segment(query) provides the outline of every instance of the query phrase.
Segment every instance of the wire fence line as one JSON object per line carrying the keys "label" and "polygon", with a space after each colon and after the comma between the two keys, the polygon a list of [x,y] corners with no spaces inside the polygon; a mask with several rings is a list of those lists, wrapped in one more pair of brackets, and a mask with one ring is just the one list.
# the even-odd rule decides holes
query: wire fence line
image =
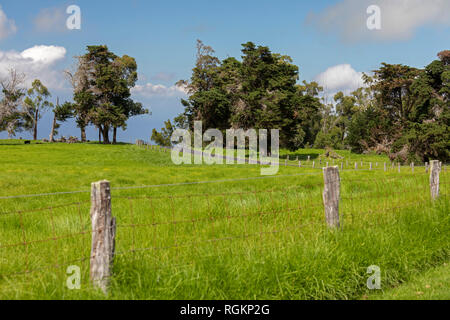
{"label": "wire fence line", "polygon": [[[204,181],[198,181],[184,182],[137,186],[112,187],[111,190],[124,190],[143,189],[156,188],[180,186],[221,183],[230,182],[237,182],[254,180],[279,178],[300,176],[307,175],[318,175],[322,174],[321,170],[316,172],[304,172],[292,174],[286,174],[263,176],[251,177],[228,179],[224,179]],[[41,197],[65,195],[86,193],[90,193],[90,190],[77,190],[75,191],[70,191],[54,192],[34,194],[28,194],[5,196],[0,196],[0,200],[17,199],[24,198]],[[384,170],[382,169],[371,168],[363,169],[344,169],[346,172],[355,172]],[[314,168],[306,165],[298,166],[289,164],[285,165],[279,164],[281,166],[286,166],[302,168],[308,168],[322,170],[323,167]],[[445,166],[447,165],[442,164],[443,171],[445,172]],[[389,170],[385,170],[385,172],[390,172]],[[428,174],[426,172],[421,174]],[[329,163],[324,163],[325,165]]]}
{"label": "wire fence line", "polygon": [[[360,164],[360,167],[366,166],[378,167],[378,164],[384,164],[384,163],[393,165],[400,163],[397,161],[391,161],[387,162],[383,161],[376,161],[352,160],[350,161],[344,157],[341,156],[337,157],[323,157],[317,154],[302,154],[301,157],[297,154],[295,159],[291,159],[289,154],[282,157],[278,155],[280,159],[285,160],[298,162],[300,161],[301,166],[308,167],[308,163],[312,168],[321,169],[320,165],[331,164],[333,165],[343,163],[348,167],[349,165]],[[170,152],[176,148],[172,147],[156,145],[153,145],[149,142],[139,139],[135,141],[135,145],[142,149],[150,150],[154,150],[162,152]],[[231,157],[227,155],[223,155],[220,157],[224,160],[233,160],[234,162],[241,161],[249,162],[249,157],[242,158],[236,157]],[[198,150],[190,148],[191,155],[198,155],[205,156],[204,150]],[[297,164],[291,164],[288,162],[275,162],[273,165],[297,167]],[[407,167],[426,167],[430,163],[426,162],[422,165],[418,165],[411,161]],[[263,165],[265,161],[257,161],[255,164]],[[227,152],[231,149],[223,148],[223,153],[227,154]],[[317,160],[318,167],[311,166]],[[442,167],[449,166],[446,162]],[[237,149],[233,149],[234,152]],[[307,165],[304,165],[305,161]]]}
{"label": "wire fence line", "polygon": [[[290,185],[283,187],[235,192],[128,196],[114,196],[114,205],[112,211],[117,217],[117,223],[107,228],[117,230],[117,245],[113,255],[120,257],[151,251],[156,270],[167,264],[183,266],[188,259],[192,260],[188,265],[194,263],[208,251],[232,250],[232,243],[241,244],[246,241],[255,241],[262,245],[268,237],[275,245],[280,238],[297,236],[306,230],[313,230],[313,233],[322,232],[329,227],[323,217],[326,204],[322,196],[326,185],[321,181],[303,185]],[[94,235],[105,232],[105,227],[93,228],[89,210],[93,210],[94,203],[88,200],[43,208],[24,210],[0,214],[0,225],[4,226],[0,239],[0,280],[13,276],[64,268],[71,264],[93,262],[101,253],[92,251]],[[429,194],[428,173],[418,173],[407,176],[387,176],[369,178],[345,177],[327,181],[331,184],[339,183],[341,187],[340,206],[340,218],[343,225],[358,223],[368,226],[382,222],[387,218],[383,213],[396,212],[410,208],[427,208],[433,205]],[[448,182],[440,179],[440,199],[448,200]],[[214,183],[233,181],[243,181],[248,179],[215,180]],[[42,212],[38,219],[26,213]],[[365,220],[371,216],[377,216],[376,220]],[[173,260],[167,261],[169,255],[173,255]],[[286,176],[304,175],[300,173]],[[108,187],[109,191],[118,189]],[[370,202],[370,209],[365,208]],[[101,199],[107,202],[112,199]]]}

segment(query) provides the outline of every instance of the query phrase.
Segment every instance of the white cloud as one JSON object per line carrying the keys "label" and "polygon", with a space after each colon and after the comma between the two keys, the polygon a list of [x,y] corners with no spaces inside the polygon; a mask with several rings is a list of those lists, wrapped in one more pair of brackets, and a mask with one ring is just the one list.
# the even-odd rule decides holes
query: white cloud
{"label": "white cloud", "polygon": [[327,93],[335,93],[339,91],[343,91],[345,93],[349,93],[359,88],[365,86],[362,78],[363,73],[355,71],[350,64],[341,64],[329,68],[315,77],[315,81],[319,83],[324,89]]}
{"label": "white cloud", "polygon": [[68,16],[65,13],[64,9],[60,8],[43,8],[38,14],[34,20],[34,24],[37,30],[43,32],[67,31],[66,24],[66,20]]}
{"label": "white cloud", "polygon": [[185,88],[181,86],[176,86],[176,85],[168,87],[163,85],[159,84],[146,83],[145,85],[137,85],[132,89],[132,93],[138,95],[145,97],[153,97],[158,96],[160,97],[185,96],[186,94]]}
{"label": "white cloud", "polygon": [[0,7],[0,40],[5,38],[11,35],[16,33],[17,29],[16,25],[14,20],[8,18],[2,9],[1,4]]}
{"label": "white cloud", "polygon": [[[327,8],[318,14],[311,13],[308,17],[307,22],[326,32],[336,33],[345,41],[350,42],[364,40],[406,40],[411,38],[419,28],[424,26],[445,27],[450,27],[450,0],[343,0],[336,4]],[[370,5],[378,5],[381,10],[381,30],[369,30],[367,27],[367,20],[370,15],[365,12]]]}
{"label": "white cloud", "polygon": [[41,80],[48,88],[63,88],[64,80],[62,71],[55,68],[56,63],[64,59],[66,54],[66,50],[64,47],[39,45],[27,49],[21,52],[13,51],[0,51],[0,77],[4,77],[7,76],[9,68],[13,68],[26,75],[26,85],[29,86],[32,81],[37,78]]}

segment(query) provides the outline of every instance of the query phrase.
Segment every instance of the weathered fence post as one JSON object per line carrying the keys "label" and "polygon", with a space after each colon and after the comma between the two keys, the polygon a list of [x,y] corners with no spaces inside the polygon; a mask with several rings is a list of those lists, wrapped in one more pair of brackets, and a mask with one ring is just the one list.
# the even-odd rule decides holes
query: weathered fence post
{"label": "weathered fence post", "polygon": [[111,204],[110,183],[106,180],[97,182],[91,184],[91,208],[90,213],[92,225],[92,238],[90,262],[90,277],[94,286],[101,289],[105,293],[107,292],[111,274],[114,256],[115,246],[116,220],[112,217],[111,208]]}
{"label": "weathered fence post", "polygon": [[329,167],[323,168],[324,184],[323,196],[323,200],[325,211],[325,215],[326,221],[329,227],[336,228],[340,228],[339,215],[339,210],[340,188],[340,180],[338,166]]}
{"label": "weathered fence post", "polygon": [[412,162],[411,165],[412,173],[414,173],[414,162]]}
{"label": "weathered fence post", "polygon": [[315,161],[313,161],[312,166],[312,168],[315,168]]}
{"label": "weathered fence post", "polygon": [[431,162],[430,160],[430,188],[432,201],[438,198],[439,196],[439,176],[441,169],[441,165],[440,161],[436,160],[432,160]]}
{"label": "weathered fence post", "polygon": [[299,163],[299,169],[301,166],[301,161],[297,162]]}
{"label": "weathered fence post", "polygon": [[429,167],[429,165],[427,161],[425,164],[425,172],[428,173]]}
{"label": "weathered fence post", "polygon": [[343,169],[343,162],[341,162],[341,172]]}
{"label": "weathered fence post", "polygon": [[398,166],[398,173],[402,172],[401,171],[401,165],[399,161]]}
{"label": "weathered fence post", "polygon": [[310,156],[308,155],[307,161],[309,162],[310,160]]}
{"label": "weathered fence post", "polygon": [[369,170],[372,170],[372,162],[370,162],[370,165]]}
{"label": "weathered fence post", "polygon": [[355,164],[355,170],[358,169],[358,166],[356,161]]}
{"label": "weathered fence post", "polygon": [[387,166],[385,161],[384,163],[384,170],[386,173],[387,170]]}

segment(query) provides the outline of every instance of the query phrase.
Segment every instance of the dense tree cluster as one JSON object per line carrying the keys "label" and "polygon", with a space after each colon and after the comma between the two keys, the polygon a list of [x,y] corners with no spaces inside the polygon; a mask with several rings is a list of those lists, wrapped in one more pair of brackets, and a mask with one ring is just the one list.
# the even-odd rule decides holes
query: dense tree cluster
{"label": "dense tree cluster", "polygon": [[[189,94],[189,98],[181,101],[185,108],[185,112],[177,118],[177,123],[183,124],[192,130],[194,121],[202,119],[204,128],[215,128],[223,131],[230,128],[256,129],[267,128],[280,128],[280,143],[291,149],[297,149],[314,143],[314,139],[320,128],[320,112],[321,104],[318,95],[322,89],[315,83],[298,85],[299,74],[298,67],[293,65],[290,57],[272,53],[268,47],[256,46],[250,42],[243,45],[241,62],[234,58],[228,58],[222,61],[215,57],[213,49],[198,41],[197,46],[197,59],[190,81],[180,80],[177,84],[185,87]],[[154,130],[152,137],[153,141],[161,140],[161,134]]]}
{"label": "dense tree cluster", "polygon": [[126,128],[126,122],[130,117],[148,113],[147,109],[143,108],[142,103],[132,101],[130,90],[135,84],[137,80],[137,65],[135,59],[126,55],[120,57],[109,51],[106,45],[99,46],[88,46],[86,54],[77,58],[77,67],[75,72],[66,72],[70,79],[74,90],[74,103],[72,104],[77,124],[81,131],[81,140],[85,142],[86,138],[85,128],[90,124],[95,125],[99,131],[99,140],[103,137],[103,143],[110,143],[109,134],[110,130],[113,130],[113,143],[116,143],[118,128]]}
{"label": "dense tree cluster", "polygon": [[181,99],[186,111],[177,117],[174,124],[167,121],[161,133],[153,129],[152,140],[161,145],[170,145],[170,135],[177,126],[192,129],[195,120],[203,120],[203,129],[213,128],[224,130],[229,128],[280,129],[280,146],[293,150],[303,147],[312,146],[319,148],[330,147],[338,149],[350,149],[356,153],[373,152],[388,154],[392,160],[405,161],[426,161],[431,158],[446,161],[450,160],[450,107],[449,103],[450,83],[450,51],[444,51],[438,54],[440,60],[435,60],[422,70],[403,65],[384,64],[370,76],[364,75],[365,86],[347,95],[339,91],[334,97],[334,103],[327,103],[320,97],[323,90],[316,82],[298,84],[299,68],[293,64],[290,57],[271,52],[268,47],[256,46],[250,42],[243,44],[241,60],[231,57],[221,60],[214,56],[214,50],[198,40],[196,63],[189,81],[181,80],[177,84],[185,87],[189,95],[188,99]]}
{"label": "dense tree cluster", "polygon": [[385,153],[389,155],[391,159],[403,162],[420,161],[427,161],[432,158],[446,161],[450,160],[450,104],[449,100],[450,86],[450,51],[444,51],[438,54],[439,59],[432,62],[422,70],[403,65],[394,65],[383,63],[379,70],[373,70],[373,77],[365,76],[366,87],[359,89],[347,96],[340,92],[335,95],[335,112],[330,112],[323,117],[323,122],[327,123],[324,130],[319,134],[316,140],[316,147],[328,146],[339,148],[349,147],[353,152],[370,152]]}

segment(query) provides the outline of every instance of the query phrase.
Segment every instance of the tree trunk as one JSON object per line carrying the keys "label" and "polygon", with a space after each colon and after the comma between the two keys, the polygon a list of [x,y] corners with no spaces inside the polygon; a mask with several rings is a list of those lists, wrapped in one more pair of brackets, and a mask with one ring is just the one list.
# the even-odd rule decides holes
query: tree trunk
{"label": "tree trunk", "polygon": [[102,141],[101,137],[103,136],[101,136],[102,134],[101,130],[101,126],[98,126],[98,131],[99,129],[98,137],[99,143],[100,145]]}
{"label": "tree trunk", "polygon": [[35,113],[34,129],[33,136],[34,140],[37,140],[37,132],[38,116],[38,112]]}
{"label": "tree trunk", "polygon": [[86,142],[86,131],[84,126],[80,128],[81,132],[81,142]]}
{"label": "tree trunk", "polygon": [[109,127],[105,125],[103,128],[103,143],[106,144],[110,144],[109,135]]}
{"label": "tree trunk", "polygon": [[113,130],[113,144],[116,144],[117,142],[117,127],[114,127]]}
{"label": "tree trunk", "polygon": [[49,138],[50,143],[51,142],[54,142],[54,136],[56,124],[56,114],[54,114],[54,115],[51,131]]}

